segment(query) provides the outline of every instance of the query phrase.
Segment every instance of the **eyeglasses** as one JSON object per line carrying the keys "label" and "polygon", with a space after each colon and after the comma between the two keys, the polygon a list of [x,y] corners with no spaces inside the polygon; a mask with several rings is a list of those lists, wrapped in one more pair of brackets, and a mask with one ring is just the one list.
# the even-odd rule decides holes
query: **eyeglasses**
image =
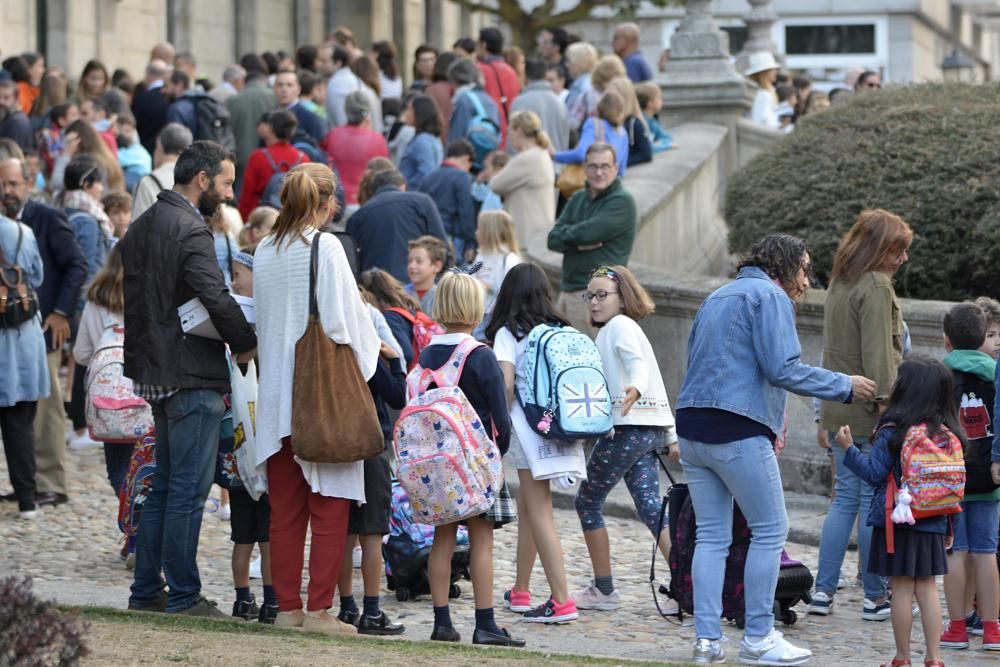
{"label": "eyeglasses", "polygon": [[590,172],[611,172],[616,166],[612,164],[587,164],[585,169]]}
{"label": "eyeglasses", "polygon": [[590,303],[595,297],[598,302],[604,302],[610,294],[619,294],[615,291],[610,292],[605,290],[599,290],[595,292],[585,292],[581,297],[585,303]]}

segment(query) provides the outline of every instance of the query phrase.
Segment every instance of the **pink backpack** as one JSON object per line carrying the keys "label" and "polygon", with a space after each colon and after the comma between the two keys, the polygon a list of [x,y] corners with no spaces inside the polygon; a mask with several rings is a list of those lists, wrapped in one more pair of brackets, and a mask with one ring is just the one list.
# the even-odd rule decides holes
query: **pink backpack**
{"label": "pink backpack", "polygon": [[97,441],[133,444],[153,430],[153,419],[151,409],[147,402],[134,393],[132,380],[124,376],[124,330],[113,317],[106,317],[104,323],[105,328],[87,370],[85,414],[91,437]]}
{"label": "pink backpack", "polygon": [[409,370],[413,370],[417,365],[420,354],[429,344],[433,336],[446,333],[444,327],[433,320],[426,314],[418,309],[415,314],[403,308],[393,307],[386,310],[400,315],[410,323],[412,328],[412,338],[411,343],[414,355]]}
{"label": "pink backpack", "polygon": [[475,410],[458,384],[468,356],[483,344],[468,338],[458,345],[446,363],[436,371],[416,365],[407,378],[409,400],[394,428],[395,475],[408,494],[415,522],[433,525],[445,525],[487,512],[492,507],[503,481],[501,455]]}

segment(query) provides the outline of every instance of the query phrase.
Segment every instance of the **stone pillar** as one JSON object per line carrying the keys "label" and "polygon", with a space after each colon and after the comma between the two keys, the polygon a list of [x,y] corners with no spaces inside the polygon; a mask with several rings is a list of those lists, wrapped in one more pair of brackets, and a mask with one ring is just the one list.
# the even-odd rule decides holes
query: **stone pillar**
{"label": "stone pillar", "polygon": [[745,70],[750,55],[759,52],[768,52],[775,56],[781,63],[783,59],[779,56],[777,46],[772,39],[771,32],[772,27],[777,18],[776,13],[770,8],[770,0],[747,0],[752,7],[750,11],[744,18],[744,22],[748,28],[749,36],[741,51],[737,56],[737,67],[741,72]]}
{"label": "stone pillar", "polygon": [[235,54],[237,62],[245,53],[258,53],[258,0],[238,0],[235,15]]}
{"label": "stone pillar", "polygon": [[711,0],[685,0],[686,15],[671,39],[671,56],[665,72],[659,75],[657,81],[661,88],[666,123],[674,125],[687,121],[708,122],[726,126],[729,130],[724,156],[723,178],[736,169],[738,164],[736,129],[737,120],[751,108],[753,93],[744,77],[738,73],[731,62],[728,35],[719,29],[711,11]]}

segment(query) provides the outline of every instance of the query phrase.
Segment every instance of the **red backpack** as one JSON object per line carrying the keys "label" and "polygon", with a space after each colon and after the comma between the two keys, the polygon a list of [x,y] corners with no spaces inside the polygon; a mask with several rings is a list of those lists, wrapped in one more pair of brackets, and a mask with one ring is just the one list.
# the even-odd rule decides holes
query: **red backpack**
{"label": "red backpack", "polygon": [[430,343],[432,336],[446,333],[445,329],[419,309],[415,314],[403,308],[393,307],[385,310],[402,315],[412,326],[412,336],[411,343],[414,354],[407,370],[411,370],[417,365],[420,354]]}

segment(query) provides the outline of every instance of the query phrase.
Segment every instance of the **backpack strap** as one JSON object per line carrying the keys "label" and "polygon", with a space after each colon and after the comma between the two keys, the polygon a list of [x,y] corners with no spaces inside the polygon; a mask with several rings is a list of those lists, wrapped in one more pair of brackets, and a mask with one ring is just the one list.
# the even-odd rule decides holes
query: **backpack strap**
{"label": "backpack strap", "polygon": [[273,173],[278,173],[281,171],[278,164],[270,153],[267,147],[263,148],[263,152],[269,163]]}
{"label": "backpack strap", "polygon": [[493,74],[496,80],[501,99],[500,107],[502,108],[505,118],[509,117],[508,98],[504,91],[501,77],[500,77],[499,73],[492,62],[483,63],[493,72]]}
{"label": "backpack strap", "polygon": [[898,490],[893,472],[894,471],[890,471],[888,476],[887,485],[885,493],[885,522],[886,544],[886,550],[888,554],[894,554],[894,525],[892,518],[895,497]]}
{"label": "backpack strap", "polygon": [[161,181],[151,172],[147,177],[151,178],[159,189],[162,190],[166,189],[163,185]]}
{"label": "backpack strap", "polygon": [[410,374],[417,373],[417,378],[415,384],[416,393],[423,393],[432,383],[440,388],[457,386],[464,369],[465,363],[472,351],[485,344],[468,337],[457,345],[448,359],[442,366],[436,369],[431,369],[423,367],[418,364]]}
{"label": "backpack strap", "polygon": [[470,98],[476,112],[475,118],[490,120],[486,113],[482,104],[475,92],[475,90],[468,90],[465,94],[469,100]]}
{"label": "backpack strap", "polygon": [[416,317],[405,308],[395,307],[392,307],[384,309],[388,312],[392,312],[398,314],[408,321],[411,325],[415,323]]}

